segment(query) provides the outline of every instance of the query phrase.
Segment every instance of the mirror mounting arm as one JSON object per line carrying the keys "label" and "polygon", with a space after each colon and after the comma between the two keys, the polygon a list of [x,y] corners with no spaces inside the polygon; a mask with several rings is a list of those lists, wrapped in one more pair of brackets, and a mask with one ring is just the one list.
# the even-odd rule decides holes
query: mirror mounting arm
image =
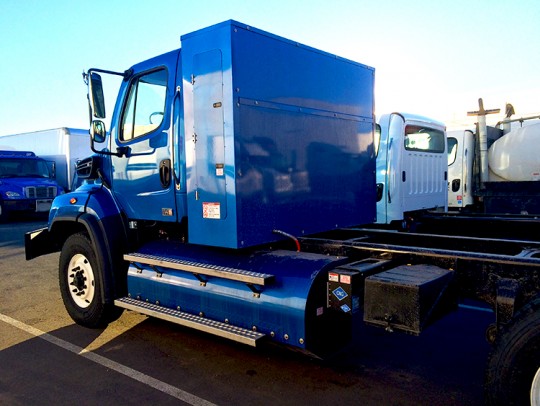
{"label": "mirror mounting arm", "polygon": [[130,152],[130,147],[126,146],[122,146],[124,147],[117,147],[116,150],[117,151],[115,155],[121,158],[121,157],[126,156],[127,158]]}

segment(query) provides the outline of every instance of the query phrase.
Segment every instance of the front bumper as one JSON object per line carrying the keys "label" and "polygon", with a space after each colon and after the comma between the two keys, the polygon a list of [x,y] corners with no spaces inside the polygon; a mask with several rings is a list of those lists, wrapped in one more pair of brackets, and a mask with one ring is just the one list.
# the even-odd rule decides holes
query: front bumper
{"label": "front bumper", "polygon": [[33,212],[37,213],[44,212],[48,212],[51,207],[53,199],[18,199],[14,200],[4,199],[4,210],[11,212]]}
{"label": "front bumper", "polygon": [[42,255],[44,255],[58,251],[58,248],[54,242],[47,228],[40,229],[28,232],[25,235],[25,252],[26,260],[30,260]]}

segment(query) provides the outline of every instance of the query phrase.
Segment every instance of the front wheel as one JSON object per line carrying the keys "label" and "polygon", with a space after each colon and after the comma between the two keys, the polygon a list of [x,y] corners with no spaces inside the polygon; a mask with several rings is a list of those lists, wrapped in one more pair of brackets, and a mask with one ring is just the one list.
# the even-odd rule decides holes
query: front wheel
{"label": "front wheel", "polygon": [[80,233],[70,236],[65,242],[61,252],[59,264],[59,285],[65,307],[72,319],[78,324],[92,328],[104,327],[110,322],[115,320],[121,315],[122,310],[110,304],[105,303],[103,295],[103,269],[98,262],[90,240],[85,234]]}
{"label": "front wheel", "polygon": [[488,362],[486,394],[488,403],[494,405],[527,405],[532,400],[536,401],[533,405],[540,404],[540,379],[538,372],[540,368],[540,299],[536,299],[518,312],[512,321],[503,330],[498,336],[492,353]]}

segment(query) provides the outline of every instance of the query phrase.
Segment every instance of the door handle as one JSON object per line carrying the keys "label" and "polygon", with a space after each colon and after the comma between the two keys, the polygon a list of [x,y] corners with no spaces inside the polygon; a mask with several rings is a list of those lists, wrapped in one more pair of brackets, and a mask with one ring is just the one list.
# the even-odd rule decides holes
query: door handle
{"label": "door handle", "polygon": [[165,159],[160,162],[159,168],[160,180],[163,188],[167,188],[170,186],[171,180],[171,160],[169,159]]}

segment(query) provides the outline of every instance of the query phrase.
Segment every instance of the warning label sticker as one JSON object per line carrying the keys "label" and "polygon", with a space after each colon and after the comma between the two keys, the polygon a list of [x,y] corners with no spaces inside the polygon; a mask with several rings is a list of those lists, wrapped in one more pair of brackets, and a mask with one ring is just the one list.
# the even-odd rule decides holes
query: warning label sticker
{"label": "warning label sticker", "polygon": [[351,276],[349,275],[340,275],[340,282],[344,284],[351,284]]}
{"label": "warning label sticker", "polygon": [[329,281],[334,282],[338,282],[339,280],[339,274],[331,272],[329,272]]}
{"label": "warning label sticker", "polygon": [[224,164],[216,164],[216,176],[224,176]]}
{"label": "warning label sticker", "polygon": [[203,209],[203,218],[208,219],[219,219],[221,218],[220,209],[220,203],[218,202],[204,202],[202,203]]}

